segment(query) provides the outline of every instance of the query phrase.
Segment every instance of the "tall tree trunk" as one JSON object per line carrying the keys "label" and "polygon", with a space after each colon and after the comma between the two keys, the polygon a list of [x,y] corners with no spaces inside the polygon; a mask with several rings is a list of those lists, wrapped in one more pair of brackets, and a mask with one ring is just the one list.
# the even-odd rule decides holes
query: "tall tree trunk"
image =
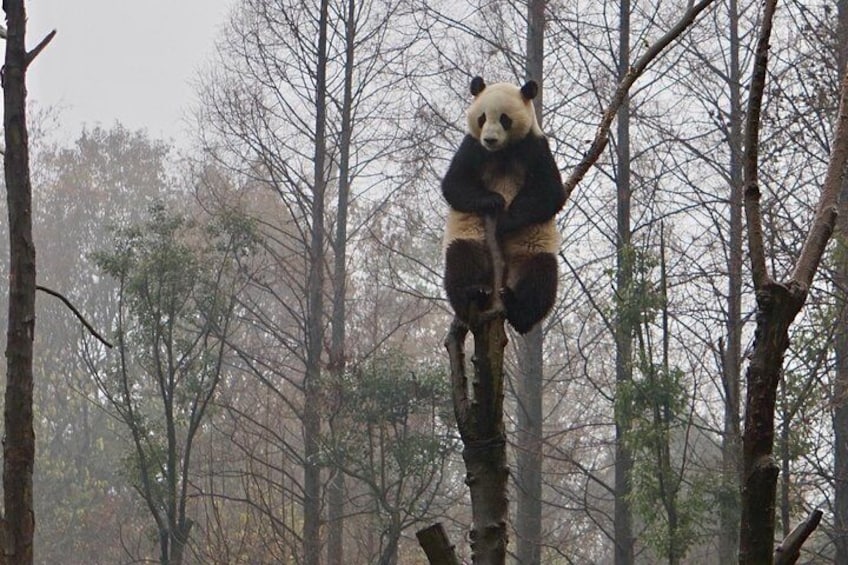
{"label": "tall tree trunk", "polygon": [[[508,507],[507,492],[509,475],[506,456],[506,439],[503,418],[503,354],[507,341],[504,326],[504,309],[498,293],[493,293],[489,313],[472,311],[468,325],[454,318],[445,341],[449,355],[453,406],[458,428],[464,447],[462,454],[466,470],[466,482],[470,491],[472,506],[472,526],[469,536],[474,564],[501,565],[505,562],[508,539],[507,523]],[[496,237],[495,219],[487,215],[484,221],[487,247],[492,259],[493,281],[492,288],[502,288],[505,264]],[[465,364],[464,345],[469,328],[473,334],[474,350],[472,361],[474,373],[469,387]]]}
{"label": "tall tree trunk", "polygon": [[789,494],[790,484],[790,428],[791,422],[787,400],[786,384],[784,375],[781,375],[780,393],[781,397],[780,402],[782,406],[783,418],[780,429],[779,447],[781,463],[780,483],[781,487],[780,498],[780,507],[782,538],[788,536],[791,530],[790,499]]}
{"label": "tall tree trunk", "polygon": [[34,525],[32,480],[34,460],[33,401],[33,343],[35,323],[35,301],[36,279],[35,248],[32,235],[32,199],[26,118],[26,72],[28,64],[52,36],[48,36],[32,53],[27,53],[25,45],[26,18],[24,0],[3,0],[7,24],[6,52],[3,77],[5,157],[4,166],[9,224],[10,257],[8,322],[6,355],[7,359],[4,421],[5,425],[3,482],[5,519],[5,546],[1,552],[3,562],[26,565],[33,563],[33,545]]}
{"label": "tall tree trunk", "polygon": [[[633,268],[631,241],[630,211],[631,207],[630,146],[629,130],[630,122],[629,92],[625,97],[617,113],[617,137],[616,142],[617,180],[617,265],[616,288],[619,297],[615,339],[616,347],[616,377],[617,391],[627,387],[632,380],[632,345],[633,323],[628,311],[630,307],[627,297],[632,284]],[[625,395],[617,392],[614,410],[616,438],[615,469],[615,502],[614,523],[615,565],[631,565],[634,560],[634,541],[632,529],[632,510],[629,502],[633,461],[632,453],[624,440],[631,427],[631,409]],[[620,17],[618,65],[619,82],[623,81],[630,68],[629,40],[630,36],[630,0],[622,0],[620,4]]]}
{"label": "tall tree trunk", "polygon": [[[338,169],[339,189],[337,206],[336,231],[334,241],[333,298],[331,324],[330,369],[340,378],[344,372],[346,365],[345,341],[346,264],[347,224],[350,183],[350,150],[352,133],[353,73],[355,58],[355,26],[356,0],[348,0],[345,27],[346,46],[345,51],[344,89],[341,113],[341,137],[339,147],[339,165]],[[327,561],[329,565],[344,565],[343,540],[346,487],[343,466],[338,464],[329,489],[328,506],[328,536]],[[338,426],[344,426],[345,422],[333,422]]]}
{"label": "tall tree trunk", "polygon": [[743,189],[742,166],[742,144],[741,73],[739,58],[740,45],[738,31],[739,18],[737,0],[729,0],[730,41],[729,50],[730,136],[728,142],[730,146],[730,221],[728,241],[728,287],[726,329],[727,341],[722,360],[722,379],[725,393],[723,434],[721,447],[722,459],[722,493],[719,502],[720,525],[719,538],[719,563],[732,565],[738,560],[740,501],[741,452],[740,410],[741,350],[742,323],[741,306],[743,251],[742,196]]}
{"label": "tall tree trunk", "polygon": [[[836,359],[836,376],[832,393],[833,403],[834,457],[834,480],[835,484],[834,517],[834,529],[833,538],[836,550],[835,563],[848,563],[848,180],[844,180],[841,189],[837,227],[837,246],[835,250],[835,260],[838,313],[834,338],[834,347]],[[844,73],[848,59],[848,0],[838,0],[837,5],[838,13],[837,36],[837,68],[840,74]]]}
{"label": "tall tree trunk", "polygon": [[321,469],[319,461],[319,437],[321,425],[321,403],[320,386],[324,315],[323,298],[325,252],[324,245],[324,219],[326,180],[326,87],[328,8],[328,0],[322,0],[320,6],[315,93],[316,97],[314,156],[314,179],[309,254],[307,331],[304,403],[303,407],[304,471],[303,535],[302,542],[304,564],[309,565],[318,565],[320,561],[321,543],[320,527],[321,515]]}
{"label": "tall tree trunk", "polygon": [[[540,323],[533,330],[518,341],[520,370],[516,387],[517,394],[516,467],[516,516],[514,521],[517,540],[517,557],[519,564],[536,565],[541,562],[542,512],[542,463],[543,459],[542,414],[543,370],[543,335]],[[535,99],[537,119],[541,127],[544,90],[544,41],[546,0],[529,0],[528,5],[528,16],[526,78],[536,80],[539,85],[539,93]]]}
{"label": "tall tree trunk", "polygon": [[541,517],[543,441],[542,434],[542,391],[543,361],[542,355],[543,339],[541,327],[538,326],[519,340],[519,376],[516,384],[517,398],[516,463],[516,512],[514,523],[517,540],[516,556],[519,563],[530,565],[539,564],[541,560],[542,521]]}
{"label": "tall tree trunk", "polygon": [[837,208],[845,165],[848,160],[848,76],[843,76],[840,83],[840,102],[829,162],[815,216],[789,280],[781,283],[773,281],[768,273],[759,203],[758,164],[759,120],[767,68],[767,59],[772,20],[777,0],[766,0],[749,95],[745,140],[745,188],[744,197],[750,258],[757,305],[757,320],[754,346],[746,374],[747,386],[743,454],[742,512],[740,526],[740,564],[771,564],[773,557],[775,508],[775,490],[778,468],[773,458],[775,401],[784,354],[789,345],[788,330],[803,305],[836,222]]}

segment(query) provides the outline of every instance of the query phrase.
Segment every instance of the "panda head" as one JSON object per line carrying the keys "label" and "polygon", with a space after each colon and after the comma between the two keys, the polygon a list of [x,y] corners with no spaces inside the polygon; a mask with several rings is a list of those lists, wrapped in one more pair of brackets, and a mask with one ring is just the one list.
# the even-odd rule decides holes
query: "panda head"
{"label": "panda head", "polygon": [[470,89],[474,99],[467,112],[468,133],[476,139],[488,151],[498,151],[525,138],[532,132],[539,137],[542,133],[537,122],[533,101],[539,91],[536,81],[529,81],[521,87],[507,83],[499,83],[487,86],[479,75],[471,81]]}

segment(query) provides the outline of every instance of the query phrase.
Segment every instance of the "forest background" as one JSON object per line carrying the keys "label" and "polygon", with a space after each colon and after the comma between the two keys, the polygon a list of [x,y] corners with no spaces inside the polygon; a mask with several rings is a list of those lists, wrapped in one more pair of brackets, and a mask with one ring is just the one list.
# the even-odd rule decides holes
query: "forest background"
{"label": "forest background", "polygon": [[[520,83],[525,77],[529,8],[540,3],[379,0],[244,0],[222,22],[214,59],[197,80],[189,148],[119,125],[86,127],[71,143],[54,139],[61,111],[38,106],[31,118],[38,283],[67,295],[116,346],[110,350],[88,335],[60,302],[40,293],[36,339],[36,560],[41,563],[407,563],[424,562],[413,533],[438,520],[460,541],[469,524],[469,506],[450,404],[443,338],[451,318],[440,288],[443,204],[437,183],[462,135],[470,76]],[[511,440],[514,556],[523,563],[732,562],[737,548],[741,372],[753,339],[754,303],[741,232],[741,115],[759,21],[761,3],[727,0],[715,4],[638,81],[605,154],[575,191],[559,221],[563,238],[559,303],[531,343],[513,336],[507,371],[507,425]],[[844,285],[847,268],[842,224],[791,336],[778,397],[776,454],[781,465],[777,539],[815,508],[825,509],[824,522],[805,547],[805,560],[848,560],[848,425]],[[846,5],[798,1],[779,4],[763,113],[760,183],[769,267],[784,274],[799,251],[824,176],[838,99]],[[544,6],[543,125],[563,172],[579,161],[623,70],[680,17],[687,2],[603,3],[562,0]]]}

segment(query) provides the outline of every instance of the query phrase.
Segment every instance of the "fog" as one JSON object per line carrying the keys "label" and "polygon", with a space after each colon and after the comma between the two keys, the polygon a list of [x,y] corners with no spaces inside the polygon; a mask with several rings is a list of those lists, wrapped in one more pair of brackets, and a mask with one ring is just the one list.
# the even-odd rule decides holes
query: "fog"
{"label": "fog", "polygon": [[33,66],[28,76],[30,99],[37,107],[52,107],[61,111],[61,138],[73,139],[84,125],[91,126],[98,124],[108,127],[118,121],[130,129],[147,129],[151,136],[175,140],[179,144],[185,141],[184,115],[194,99],[194,79],[214,50],[215,37],[226,19],[232,0],[152,0],[141,2],[122,0],[43,0],[28,3],[29,26],[27,31],[28,45],[33,46],[52,29],[57,29],[57,35]]}

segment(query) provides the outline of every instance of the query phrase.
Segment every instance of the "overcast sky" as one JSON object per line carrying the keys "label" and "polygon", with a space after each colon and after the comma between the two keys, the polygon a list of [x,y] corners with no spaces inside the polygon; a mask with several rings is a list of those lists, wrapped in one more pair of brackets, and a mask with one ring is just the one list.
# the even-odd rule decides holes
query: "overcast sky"
{"label": "overcast sky", "polygon": [[214,41],[220,27],[225,23],[232,0],[32,0],[27,3],[28,18],[27,43],[31,49],[52,29],[57,29],[57,36],[35,61],[28,74],[29,98],[40,106],[61,106],[62,128],[59,137],[68,140],[76,138],[84,124],[110,126],[117,120],[132,129],[146,128],[151,136],[185,141],[183,117],[194,98],[194,83],[198,69],[208,62],[214,50]]}

